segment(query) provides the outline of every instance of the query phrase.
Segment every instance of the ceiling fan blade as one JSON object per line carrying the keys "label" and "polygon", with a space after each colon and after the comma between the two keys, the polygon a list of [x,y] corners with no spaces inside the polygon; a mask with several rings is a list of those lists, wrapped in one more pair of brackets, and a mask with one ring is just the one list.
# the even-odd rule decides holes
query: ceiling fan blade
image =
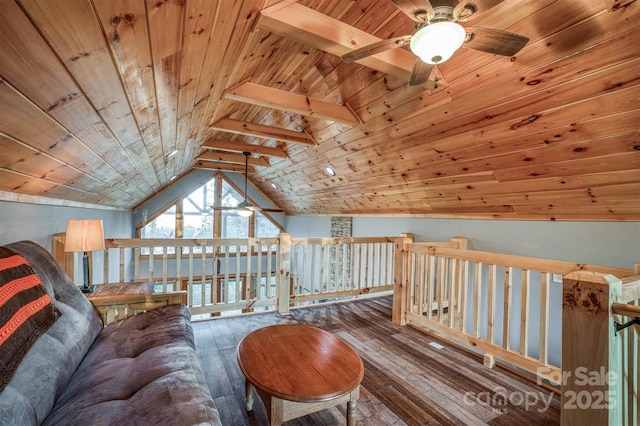
{"label": "ceiling fan blade", "polygon": [[529,38],[521,35],[500,30],[495,29],[472,27],[474,28],[467,28],[468,36],[469,40],[464,43],[463,47],[499,55],[507,56],[511,56],[515,54],[523,48],[529,40]]}
{"label": "ceiling fan blade", "polygon": [[[420,85],[428,81],[434,67],[434,65],[425,63],[421,59],[417,58],[414,64],[412,71],[410,80],[409,85],[412,86]],[[429,87],[425,87],[429,90],[435,89],[435,82],[431,81],[429,82],[433,84]]]}
{"label": "ceiling fan blade", "polygon": [[343,61],[348,62],[353,62],[378,53],[408,44],[411,39],[412,35],[407,35],[398,37],[382,40],[360,48],[347,53],[342,56]]}
{"label": "ceiling fan blade", "polygon": [[432,6],[429,0],[392,0],[396,7],[399,9],[415,22],[422,23],[426,21],[426,17],[420,16],[425,14],[429,17],[434,17],[434,11]]}
{"label": "ceiling fan blade", "polygon": [[454,9],[453,14],[454,19],[461,22],[466,22],[475,18],[478,14],[486,11],[496,6],[505,0],[461,0]]}
{"label": "ceiling fan blade", "polygon": [[256,210],[263,212],[267,212],[280,213],[284,212],[284,209],[276,208],[259,208]]}

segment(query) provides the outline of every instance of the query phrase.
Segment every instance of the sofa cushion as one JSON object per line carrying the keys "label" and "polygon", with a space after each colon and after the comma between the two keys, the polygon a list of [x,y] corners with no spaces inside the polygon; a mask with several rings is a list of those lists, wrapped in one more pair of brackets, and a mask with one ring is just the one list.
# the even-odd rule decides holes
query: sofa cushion
{"label": "sofa cushion", "polygon": [[43,285],[41,280],[25,258],[8,247],[0,247],[0,392],[4,389],[12,377],[23,358],[34,343],[56,320],[60,315],[60,311],[53,305],[50,297]]}
{"label": "sofa cushion", "polygon": [[47,251],[42,247],[32,242],[23,241],[6,245],[26,258],[42,281],[55,306],[62,314],[58,319],[32,346],[16,370],[14,376],[0,395],[0,416],[3,424],[20,425],[33,425],[40,424],[50,412],[54,404],[103,327],[101,320],[91,304]]}
{"label": "sofa cushion", "polygon": [[147,312],[107,326],[96,340],[56,404],[50,416],[45,420],[44,424],[99,424],[107,419],[109,424],[144,424],[181,425],[220,424],[220,420],[196,356],[189,311],[182,305],[172,305]]}

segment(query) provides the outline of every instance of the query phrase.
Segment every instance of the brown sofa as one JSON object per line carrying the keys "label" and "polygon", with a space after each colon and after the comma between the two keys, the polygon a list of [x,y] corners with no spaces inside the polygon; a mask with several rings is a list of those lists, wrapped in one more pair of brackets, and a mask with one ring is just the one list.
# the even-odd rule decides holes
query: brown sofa
{"label": "brown sofa", "polygon": [[22,241],[4,247],[25,258],[40,279],[52,301],[57,318],[49,328],[33,342],[0,395],[0,423],[9,425],[221,425],[220,419],[196,356],[189,311],[182,305],[171,305],[135,316],[105,327],[92,305],[71,281],[47,251],[35,243]]}

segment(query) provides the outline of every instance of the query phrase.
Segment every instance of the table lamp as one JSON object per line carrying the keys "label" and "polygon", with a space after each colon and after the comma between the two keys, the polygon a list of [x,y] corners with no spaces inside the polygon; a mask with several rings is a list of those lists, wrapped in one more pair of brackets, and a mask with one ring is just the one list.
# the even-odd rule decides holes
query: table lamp
{"label": "table lamp", "polygon": [[92,293],[94,287],[91,283],[91,276],[89,268],[89,252],[99,250],[105,250],[103,227],[102,220],[96,219],[86,219],[82,220],[68,220],[67,223],[64,252],[83,252],[83,265],[84,283],[81,289],[83,293]]}

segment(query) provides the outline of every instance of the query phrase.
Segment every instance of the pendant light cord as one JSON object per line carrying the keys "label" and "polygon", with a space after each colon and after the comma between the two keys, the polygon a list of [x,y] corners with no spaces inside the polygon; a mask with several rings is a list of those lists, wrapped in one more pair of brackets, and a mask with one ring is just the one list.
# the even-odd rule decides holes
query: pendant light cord
{"label": "pendant light cord", "polygon": [[246,203],[247,199],[247,190],[248,170],[248,158],[250,154],[250,152],[243,152],[243,154],[245,157],[245,173],[244,192],[244,200]]}

